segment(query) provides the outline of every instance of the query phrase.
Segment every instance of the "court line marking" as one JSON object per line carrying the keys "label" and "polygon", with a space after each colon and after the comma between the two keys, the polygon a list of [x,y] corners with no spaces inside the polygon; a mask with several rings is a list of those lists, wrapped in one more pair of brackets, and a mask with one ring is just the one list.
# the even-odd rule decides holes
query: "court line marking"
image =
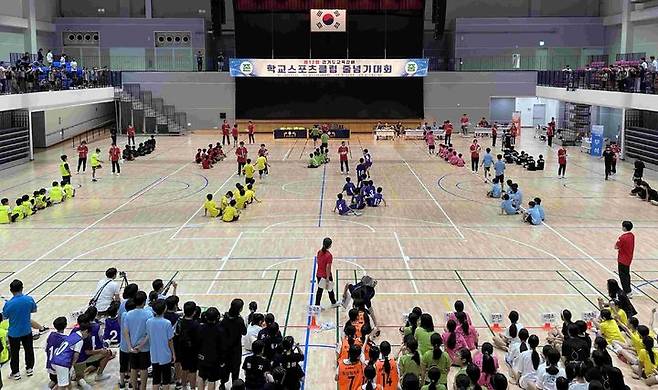
{"label": "court line marking", "polygon": [[326,175],[327,165],[325,164],[323,168],[322,180],[320,196],[320,200],[319,209],[320,207],[318,218],[318,227],[322,227],[323,207],[324,197],[325,191]]}
{"label": "court line marking", "polygon": [[[303,367],[303,371],[304,373],[308,372],[307,368],[310,358],[308,353],[310,337],[311,313],[310,315],[310,311],[307,316],[307,325],[305,337],[305,344],[304,355],[305,357]],[[316,257],[313,257],[313,265],[310,283],[309,300],[309,308],[314,302],[315,288],[317,265],[317,261]],[[304,390],[306,381],[302,382],[301,390]]]}
{"label": "court line marking", "polygon": [[[268,230],[277,226],[284,225],[288,223],[295,222],[303,222],[306,220],[315,220],[317,216],[311,214],[307,215],[290,216],[292,217],[290,220],[282,221],[268,225],[259,232],[264,233],[268,231]],[[363,226],[367,228],[372,232],[377,232],[371,225],[354,221],[348,220],[342,220],[340,221],[358,225]],[[306,227],[310,228],[312,226],[298,226],[301,228],[306,228]],[[256,231],[251,233],[257,233]]]}
{"label": "court line marking", "polygon": [[393,234],[401,254],[405,267],[415,293],[418,293],[419,291],[410,266],[409,263],[409,258],[405,253],[399,238],[397,232],[393,232]]}
{"label": "court line marking", "polygon": [[284,156],[281,161],[285,161],[289,156],[297,142],[297,139],[295,139],[294,143],[291,145],[287,152]]}
{"label": "court line marking", "polygon": [[[203,206],[201,206],[184,222],[172,235],[169,239],[170,240],[175,238],[178,233],[183,230],[188,223],[202,210],[203,210]],[[229,176],[215,192],[213,192],[213,198],[234,176],[233,172]]]}
{"label": "court line marking", "polygon": [[440,210],[444,215],[449,222],[457,232],[462,240],[466,240],[462,232],[448,215],[441,205],[436,199],[419,177],[416,173],[411,167],[405,159],[401,160],[417,180],[429,196],[434,203]]}
{"label": "court line marking", "polygon": [[[540,297],[578,297],[587,296],[591,297],[600,296],[600,294],[557,293],[517,292],[472,292],[472,296],[506,296],[511,298],[515,295],[517,296]],[[469,295],[464,291],[456,292],[377,292],[377,296],[390,296],[394,297],[399,296],[440,296]],[[190,292],[188,293],[177,293],[177,296],[198,296],[202,297],[209,296],[270,296],[271,292],[228,292],[206,293],[196,293]],[[52,294],[48,297],[75,298],[80,298],[82,297],[89,298],[91,294]],[[273,296],[307,295],[307,292],[274,292]],[[33,297],[40,297],[43,295],[35,294],[29,294]],[[456,278],[455,282],[460,282]]]}
{"label": "court line marking", "polygon": [[17,271],[13,275],[17,275],[23,272],[30,267],[45,258],[52,253],[69,243],[109,217],[144,194],[157,186],[172,176],[176,174],[191,164],[191,162],[188,162],[174,171],[148,186],[144,188],[126,201],[81,230],[60,243]]}
{"label": "court line marking", "polygon": [[[304,258],[291,258],[275,263],[269,265],[262,271],[261,278],[264,278],[266,273],[273,268],[279,265],[291,262],[296,262],[301,261],[306,259]],[[365,276],[367,273],[365,268],[359,264],[355,262],[347,260],[334,258],[334,261],[353,265],[360,269],[363,273]]]}
{"label": "court line marking", "polygon": [[207,291],[207,293],[210,293],[214,287],[216,281],[225,267],[230,257],[235,249],[243,234],[243,232],[241,232],[235,240],[227,255],[226,255],[222,258],[222,262],[221,265]]}

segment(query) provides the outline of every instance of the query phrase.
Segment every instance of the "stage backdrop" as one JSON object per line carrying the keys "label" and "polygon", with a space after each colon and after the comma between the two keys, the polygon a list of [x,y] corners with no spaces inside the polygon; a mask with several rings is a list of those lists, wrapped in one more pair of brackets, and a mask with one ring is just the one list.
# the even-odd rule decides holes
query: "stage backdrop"
{"label": "stage backdrop", "polygon": [[254,119],[305,119],[320,118],[385,119],[406,119],[423,117],[423,78],[280,78],[236,78],[236,117]]}
{"label": "stage backdrop", "polygon": [[230,74],[234,77],[423,77],[427,76],[429,63],[427,59],[264,59],[242,58],[230,58]]}

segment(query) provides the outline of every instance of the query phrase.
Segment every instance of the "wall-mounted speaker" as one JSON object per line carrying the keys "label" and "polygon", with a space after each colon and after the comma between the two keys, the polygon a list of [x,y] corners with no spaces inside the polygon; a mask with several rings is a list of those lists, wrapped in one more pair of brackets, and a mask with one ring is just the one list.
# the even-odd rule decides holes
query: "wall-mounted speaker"
{"label": "wall-mounted speaker", "polygon": [[155,47],[191,47],[192,45],[191,32],[187,31],[177,32],[165,32],[159,31],[154,33],[154,43]]}
{"label": "wall-mounted speaker", "polygon": [[62,46],[99,46],[100,42],[100,37],[98,31],[66,31],[62,33]]}

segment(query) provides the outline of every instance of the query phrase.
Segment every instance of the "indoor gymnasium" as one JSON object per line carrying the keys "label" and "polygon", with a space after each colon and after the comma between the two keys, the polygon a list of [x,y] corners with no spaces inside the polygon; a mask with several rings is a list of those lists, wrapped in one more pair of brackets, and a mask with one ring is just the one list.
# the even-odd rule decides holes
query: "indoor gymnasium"
{"label": "indoor gymnasium", "polygon": [[452,390],[481,389],[611,390],[640,389],[658,386],[658,239],[658,69],[658,2],[639,0],[79,0],[2,0],[0,7],[0,344],[0,389]]}

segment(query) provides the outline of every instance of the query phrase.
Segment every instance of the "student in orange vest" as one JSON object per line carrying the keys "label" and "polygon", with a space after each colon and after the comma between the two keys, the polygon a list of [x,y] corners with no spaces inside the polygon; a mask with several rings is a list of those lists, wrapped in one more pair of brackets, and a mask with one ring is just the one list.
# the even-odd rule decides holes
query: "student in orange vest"
{"label": "student in orange vest", "polygon": [[355,345],[354,345],[349,348],[348,355],[348,359],[345,359],[339,362],[335,379],[338,383],[338,390],[361,390],[362,388],[364,377],[363,373],[364,371],[364,365],[361,361],[361,348]]}

